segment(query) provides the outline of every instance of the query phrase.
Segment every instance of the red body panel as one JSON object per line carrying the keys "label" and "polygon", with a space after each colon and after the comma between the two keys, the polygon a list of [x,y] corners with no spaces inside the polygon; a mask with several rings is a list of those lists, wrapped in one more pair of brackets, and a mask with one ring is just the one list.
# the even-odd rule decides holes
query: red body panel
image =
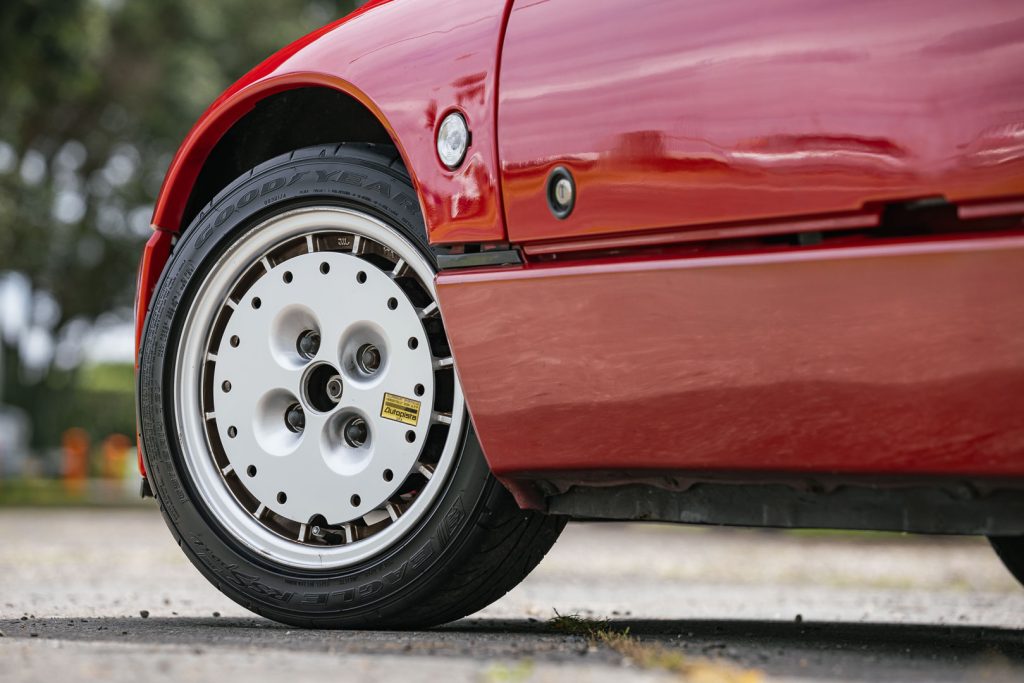
{"label": "red body panel", "polygon": [[136,368],[141,339],[142,330],[146,312],[163,268],[169,258],[173,233],[162,230],[155,230],[146,243],[139,267],[135,306],[135,318],[136,322],[135,339]]}
{"label": "red body panel", "polygon": [[493,471],[506,478],[549,472],[616,470],[792,472],[1024,476],[1024,235],[841,249],[816,249],[708,258],[589,263],[438,276],[439,294],[459,372],[477,430]]}
{"label": "red body panel", "polygon": [[[171,165],[153,215],[154,226],[179,231],[183,210],[195,180],[210,151],[227,129],[264,97],[287,88],[322,86],[339,89],[357,98],[379,118],[398,145],[418,191],[430,239],[436,243],[502,240],[505,234],[498,184],[494,121],[496,68],[506,6],[505,0],[447,0],[438,4],[413,0],[385,0],[367,5],[339,22],[307,36],[279,52],[247,74],[224,93],[192,128]],[[464,164],[454,172],[443,167],[437,159],[434,134],[442,117],[454,108],[463,113],[472,130],[472,144]]]}
{"label": "red body panel", "polygon": [[[859,2],[808,0],[652,0],[625,6],[616,0],[516,1],[509,18],[502,54],[498,119],[502,185],[510,241],[522,242],[857,210],[874,201],[943,194],[954,202],[1024,194],[1024,4],[1017,0],[902,0]],[[560,163],[574,172],[578,191],[575,210],[565,221],[554,218],[546,205],[544,184],[551,169]]]}

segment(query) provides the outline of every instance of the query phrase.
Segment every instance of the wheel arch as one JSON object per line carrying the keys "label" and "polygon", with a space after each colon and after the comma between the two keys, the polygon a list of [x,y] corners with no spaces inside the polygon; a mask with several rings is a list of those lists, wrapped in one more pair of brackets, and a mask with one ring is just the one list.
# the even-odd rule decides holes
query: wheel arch
{"label": "wheel arch", "polygon": [[[365,94],[341,79],[322,74],[308,73],[261,81],[218,100],[194,126],[174,157],[160,191],[152,219],[155,234],[147,241],[139,267],[135,303],[135,356],[137,361],[145,318],[151,297],[170,256],[173,235],[183,232],[204,207],[225,187],[247,170],[290,150],[323,143],[368,142],[393,145],[398,150],[415,188],[416,180],[395,133],[381,112]],[[141,452],[138,459],[140,473],[146,476]]]}
{"label": "wheel arch", "polygon": [[[341,79],[322,74],[308,73],[264,80],[226,96],[214,104],[192,129],[174,157],[159,193],[152,220],[156,232],[147,243],[139,268],[136,298],[136,355],[149,299],[169,257],[172,235],[183,232],[201,210],[222,189],[248,169],[289,150],[322,143],[351,142],[370,142],[390,144],[397,148],[408,171],[410,166],[395,133],[383,115],[366,95]],[[416,180],[410,169],[411,181],[416,188]]]}
{"label": "wheel arch", "polygon": [[157,229],[173,232],[182,232],[215,195],[246,170],[289,150],[317,144],[344,142],[368,142],[390,144],[397,148],[419,194],[415,177],[398,137],[384,115],[368,97],[353,85],[337,77],[316,73],[304,73],[263,80],[228,96],[224,101],[216,103],[189,133],[170,166],[155,207],[152,222]]}

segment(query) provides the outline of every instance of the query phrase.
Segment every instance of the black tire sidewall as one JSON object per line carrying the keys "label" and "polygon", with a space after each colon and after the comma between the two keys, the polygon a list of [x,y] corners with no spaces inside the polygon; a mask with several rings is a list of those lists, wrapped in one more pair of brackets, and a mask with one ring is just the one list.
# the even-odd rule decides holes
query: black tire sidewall
{"label": "black tire sidewall", "polygon": [[333,570],[304,570],[278,565],[229,536],[200,498],[182,457],[173,411],[173,371],[182,325],[198,285],[223,251],[244,232],[270,216],[305,205],[343,205],[369,212],[399,230],[436,265],[427,243],[415,193],[403,171],[392,169],[393,155],[369,146],[332,146],[306,149],[266,162],[221,192],[184,233],[157,285],[141,341],[137,389],[141,445],[146,471],[166,521],[183,549],[200,571],[228,596],[249,609],[283,622],[306,626],[351,626],[369,623],[377,626],[401,619],[420,594],[426,595],[458,559],[493,482],[468,419],[448,480],[429,509],[410,532],[379,555],[357,565]]}

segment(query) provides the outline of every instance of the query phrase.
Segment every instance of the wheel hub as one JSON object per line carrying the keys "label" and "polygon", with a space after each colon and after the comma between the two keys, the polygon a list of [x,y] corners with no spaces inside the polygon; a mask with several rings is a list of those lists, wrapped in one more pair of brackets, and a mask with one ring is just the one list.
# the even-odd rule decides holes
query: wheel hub
{"label": "wheel hub", "polygon": [[313,362],[305,369],[301,382],[300,382],[305,399],[304,403],[319,412],[329,412],[335,408],[341,400],[344,390],[343,380],[333,365],[328,362]]}

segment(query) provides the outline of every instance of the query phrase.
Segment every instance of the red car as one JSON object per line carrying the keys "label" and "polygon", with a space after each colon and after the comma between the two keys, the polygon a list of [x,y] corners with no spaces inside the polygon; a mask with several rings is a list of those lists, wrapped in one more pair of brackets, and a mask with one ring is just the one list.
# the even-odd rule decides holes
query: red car
{"label": "red car", "polygon": [[137,306],[139,434],[145,493],[155,493],[170,529],[198,570],[236,602],[283,623],[322,627],[410,627],[442,623],[481,609],[516,585],[544,556],[569,518],[770,526],[851,528],[987,535],[1018,579],[1024,576],[1024,6],[1019,0],[762,1],[614,0],[380,0],[280,51],[224,92],[189,133],[164,180],[140,269]]}

